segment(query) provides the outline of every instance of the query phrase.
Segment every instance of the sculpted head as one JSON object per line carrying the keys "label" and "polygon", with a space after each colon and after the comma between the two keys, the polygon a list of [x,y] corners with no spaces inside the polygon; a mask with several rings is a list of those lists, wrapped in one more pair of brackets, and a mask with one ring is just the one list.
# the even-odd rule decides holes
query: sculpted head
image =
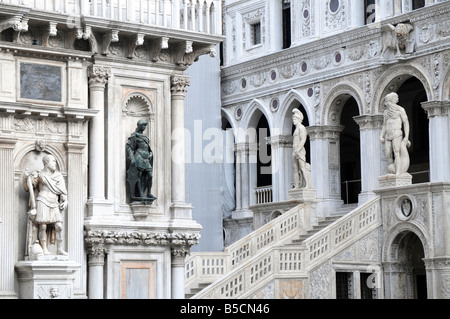
{"label": "sculpted head", "polygon": [[292,118],[293,116],[293,121],[295,125],[298,123],[302,123],[304,117],[303,116],[303,115],[300,110],[296,109],[293,109],[293,114]]}
{"label": "sculpted head", "polygon": [[398,98],[398,94],[394,92],[390,92],[392,93],[387,94],[385,98],[385,104],[387,105],[389,103],[395,104],[397,103],[399,99]]}
{"label": "sculpted head", "polygon": [[44,165],[44,167],[47,167],[54,171],[57,169],[56,160],[53,155],[47,154],[42,159],[42,161]]}

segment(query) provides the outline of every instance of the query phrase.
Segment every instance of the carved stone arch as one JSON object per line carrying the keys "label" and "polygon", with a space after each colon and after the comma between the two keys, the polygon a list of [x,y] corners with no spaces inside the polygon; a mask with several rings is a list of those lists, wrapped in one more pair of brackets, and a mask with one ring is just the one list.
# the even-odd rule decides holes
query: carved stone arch
{"label": "carved stone arch", "polygon": [[281,102],[279,113],[280,116],[276,119],[275,125],[281,129],[281,134],[286,135],[292,135],[292,116],[293,102],[298,101],[303,107],[307,114],[306,115],[308,119],[309,125],[315,125],[314,122],[315,117],[313,111],[311,111],[310,106],[307,102],[307,98],[305,97],[299,92],[297,90],[291,89]]}
{"label": "carved stone arch", "polygon": [[450,100],[450,65],[448,65],[444,72],[444,75],[440,84],[440,88],[441,92],[440,91],[441,100]]}
{"label": "carved stone arch", "polygon": [[49,154],[54,156],[56,160],[58,169],[64,176],[67,172],[67,168],[65,160],[65,156],[58,148],[51,144],[46,144],[45,149],[38,149],[35,143],[28,143],[30,144],[25,144],[16,152],[14,160],[15,166],[15,171],[21,173],[25,169],[27,169],[25,161],[27,156],[32,156],[30,155],[33,151],[35,153],[33,157],[38,161],[36,164],[37,168],[43,167],[42,158],[45,154]]}
{"label": "carved stone arch", "polygon": [[372,105],[373,114],[379,114],[383,113],[381,106],[383,105],[383,100],[386,95],[391,92],[396,92],[403,83],[410,78],[413,77],[417,78],[422,84],[426,92],[428,101],[434,101],[434,95],[432,87],[432,82],[426,75],[426,71],[422,67],[415,65],[408,65],[400,64],[392,67],[386,70],[379,78],[375,84],[373,97],[371,105]]}
{"label": "carved stone arch", "polygon": [[237,125],[236,125],[233,114],[227,109],[223,109],[222,107],[221,113],[221,117],[225,118],[230,124],[233,130],[234,130]]}
{"label": "carved stone arch", "polygon": [[358,88],[349,82],[340,82],[339,84],[332,88],[325,98],[323,105],[321,122],[324,125],[335,125],[339,124],[340,120],[340,116],[344,105],[347,100],[352,97],[356,100],[358,106],[359,114],[362,115],[364,107],[364,95],[362,91]]}
{"label": "carved stone arch", "polygon": [[382,257],[382,262],[396,262],[398,257],[399,245],[406,235],[412,233],[417,236],[420,240],[424,249],[425,258],[430,258],[430,248],[429,237],[426,230],[423,226],[417,223],[411,222],[400,222],[392,228],[390,230],[386,237],[386,239],[383,244]]}
{"label": "carved stone arch", "polygon": [[[244,139],[246,132],[245,131],[251,128],[256,128],[259,118],[257,115],[258,111],[262,113],[263,116],[265,116],[269,125],[269,135],[272,136],[273,120],[267,107],[261,100],[257,99],[253,99],[249,104],[241,120],[241,127],[244,131]],[[242,134],[238,134],[237,138],[242,138]],[[244,140],[241,142],[245,142]]]}
{"label": "carved stone arch", "polygon": [[135,91],[128,94],[124,99],[122,111],[128,116],[138,116],[136,117],[148,116],[154,114],[154,108],[153,104],[146,94],[140,92]]}

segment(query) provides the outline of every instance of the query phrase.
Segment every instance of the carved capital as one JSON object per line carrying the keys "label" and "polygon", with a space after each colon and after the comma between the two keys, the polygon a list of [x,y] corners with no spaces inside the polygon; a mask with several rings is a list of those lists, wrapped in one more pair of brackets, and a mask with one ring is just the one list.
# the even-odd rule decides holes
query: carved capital
{"label": "carved capital", "polygon": [[171,88],[172,94],[180,94],[184,95],[185,92],[187,92],[187,88],[190,84],[190,77],[178,75],[172,75],[171,80]]}
{"label": "carved capital", "polygon": [[280,135],[278,136],[268,137],[267,140],[269,144],[273,147],[292,147],[293,139],[293,137],[289,135]]}
{"label": "carved capital", "polygon": [[107,253],[107,249],[102,245],[93,245],[87,249],[88,258],[88,262],[89,266],[103,266],[105,261],[105,256]]}
{"label": "carved capital", "polygon": [[421,105],[423,109],[427,112],[428,118],[431,118],[439,116],[444,116],[444,117],[448,116],[450,107],[450,102],[446,101],[429,101],[425,102],[422,102]]}
{"label": "carved capital", "polygon": [[325,139],[338,140],[339,138],[340,133],[344,128],[344,126],[338,125],[329,125],[327,126],[310,126],[306,127],[308,134],[310,137],[310,139]]}
{"label": "carved capital", "polygon": [[360,128],[360,130],[364,130],[375,129],[381,128],[383,121],[383,116],[381,115],[364,115],[360,116],[357,116],[353,117],[353,118]]}
{"label": "carved capital", "polygon": [[190,253],[190,249],[186,247],[177,247],[171,249],[172,262],[172,266],[177,266],[184,267],[185,265],[185,260],[186,256]]}
{"label": "carved capital", "polygon": [[95,65],[90,65],[88,69],[89,85],[92,86],[100,86],[105,87],[107,83],[108,79],[111,74],[110,68],[97,66]]}

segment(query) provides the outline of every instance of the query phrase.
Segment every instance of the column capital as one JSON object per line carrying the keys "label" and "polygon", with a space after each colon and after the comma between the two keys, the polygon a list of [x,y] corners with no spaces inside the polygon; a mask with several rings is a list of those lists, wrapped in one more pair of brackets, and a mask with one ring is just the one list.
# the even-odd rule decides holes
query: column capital
{"label": "column capital", "polygon": [[293,140],[293,136],[289,135],[277,135],[279,136],[268,137],[267,140],[268,144],[269,144],[273,147],[292,147]]}
{"label": "column capital", "polygon": [[234,147],[234,151],[237,153],[252,154],[256,154],[258,149],[258,144],[256,143],[242,142],[238,142],[240,143],[235,143]]}
{"label": "column capital", "polygon": [[353,118],[355,122],[359,125],[360,129],[361,130],[376,129],[381,128],[381,127],[383,123],[383,115],[379,114],[375,114],[377,115],[368,115],[354,116]]}
{"label": "column capital", "polygon": [[185,92],[187,92],[187,88],[190,84],[190,77],[182,75],[172,75],[171,78],[171,88],[172,94],[184,95]]}
{"label": "column capital", "polygon": [[87,249],[87,253],[89,258],[88,262],[89,266],[103,266],[105,261],[105,256],[107,253],[107,249],[102,245],[92,245]]}
{"label": "column capital", "polygon": [[310,126],[306,127],[308,134],[310,137],[310,139],[335,139],[335,140],[339,139],[339,134],[343,131],[344,127],[345,126],[339,125],[328,125],[324,126]]}
{"label": "column capital", "polygon": [[422,108],[427,112],[428,118],[430,118],[438,116],[448,116],[450,107],[450,101],[427,101],[421,103]]}
{"label": "column capital", "polygon": [[92,86],[100,86],[104,88],[106,85],[111,74],[111,72],[110,68],[101,66],[94,65],[90,65],[88,68],[89,85]]}
{"label": "column capital", "polygon": [[190,253],[190,249],[187,247],[172,247],[171,250],[172,262],[172,266],[180,266],[184,267],[185,265],[185,257]]}

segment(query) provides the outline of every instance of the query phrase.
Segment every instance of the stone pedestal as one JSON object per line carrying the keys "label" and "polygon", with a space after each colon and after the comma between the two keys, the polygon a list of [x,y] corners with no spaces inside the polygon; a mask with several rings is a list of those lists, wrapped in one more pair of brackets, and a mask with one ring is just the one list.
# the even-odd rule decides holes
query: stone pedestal
{"label": "stone pedestal", "polygon": [[315,201],[316,199],[316,190],[313,188],[303,188],[299,189],[292,189],[288,191],[290,200],[294,200],[302,202]]}
{"label": "stone pedestal", "polygon": [[404,186],[411,185],[412,183],[412,177],[410,174],[406,173],[404,174],[398,175],[398,176],[394,174],[387,174],[379,177],[378,179],[380,188],[384,188],[400,186]]}
{"label": "stone pedestal", "polygon": [[42,258],[44,260],[22,261],[16,263],[15,268],[19,284],[19,299],[73,299],[75,275],[81,266],[73,261],[63,260],[46,260]]}

